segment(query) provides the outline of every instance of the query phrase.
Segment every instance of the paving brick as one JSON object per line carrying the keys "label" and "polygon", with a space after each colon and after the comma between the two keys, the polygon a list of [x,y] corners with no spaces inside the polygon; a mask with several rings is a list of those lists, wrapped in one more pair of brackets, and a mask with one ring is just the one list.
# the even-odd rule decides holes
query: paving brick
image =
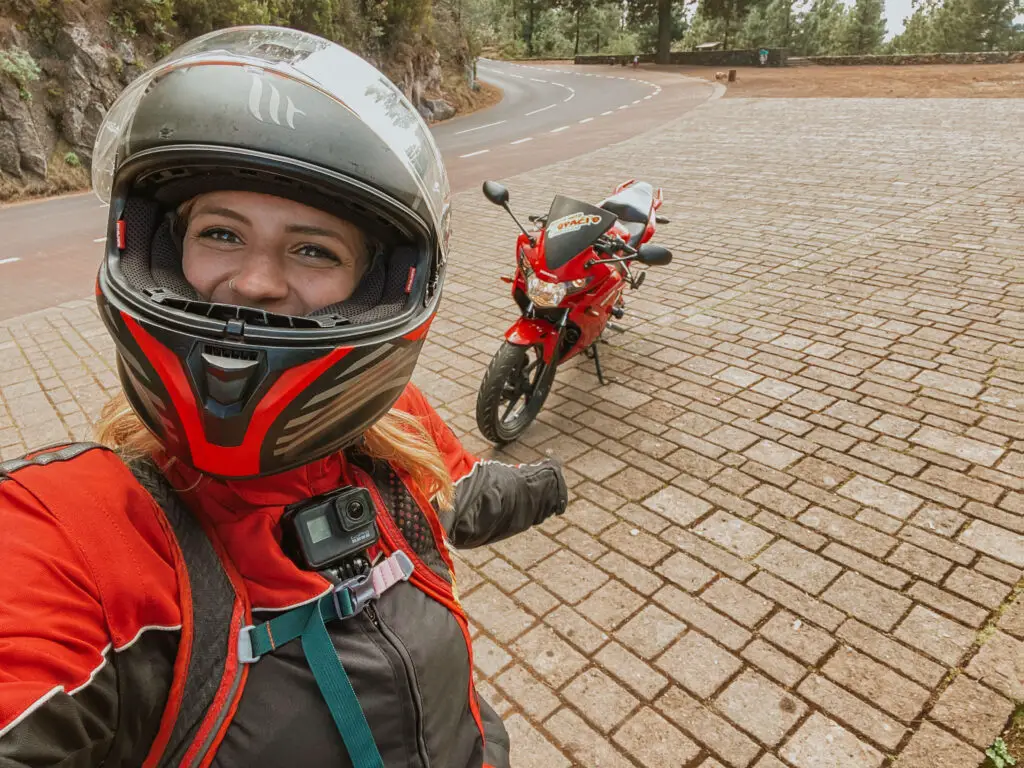
{"label": "paving brick", "polygon": [[752,762],[761,749],[757,744],[707,707],[674,686],[658,699],[655,706],[661,713],[690,735],[698,742],[721,759],[721,763],[738,768],[744,768]]}
{"label": "paving brick", "polygon": [[707,699],[742,666],[741,661],[701,634],[691,630],[667,650],[656,662],[657,667],[694,694],[703,699]]}
{"label": "paving brick", "polygon": [[645,659],[650,659],[661,653],[686,629],[686,625],[657,606],[647,605],[636,615],[614,633],[615,638],[625,646]]}
{"label": "paving brick", "polygon": [[608,576],[603,572],[575,554],[563,549],[529,570],[529,576],[550,591],[570,603],[576,603],[588,595],[608,580]]}
{"label": "paving brick", "polygon": [[820,768],[824,766],[833,766],[847,768],[876,768],[882,764],[883,755],[869,745],[861,741],[848,731],[831,720],[818,713],[814,713],[787,742],[780,750],[780,754],[798,768]]}
{"label": "paving brick", "polygon": [[680,528],[673,526],[662,533],[661,538],[681,550],[699,559],[713,568],[735,579],[742,580],[747,578],[756,571],[754,567],[706,540]]}
{"label": "paving brick", "polygon": [[808,502],[804,499],[770,485],[761,485],[747,495],[747,499],[791,519],[796,517],[809,506]]}
{"label": "paving brick", "polygon": [[677,524],[685,527],[711,510],[712,505],[699,498],[672,486],[663,489],[646,500],[644,506]]}
{"label": "paving brick", "polygon": [[644,766],[652,768],[673,765],[683,765],[700,755],[700,748],[664,718],[649,708],[645,707],[632,717],[613,736],[615,742]]}
{"label": "paving brick", "polygon": [[748,588],[728,578],[719,578],[701,594],[701,598],[727,616],[749,628],[754,626],[771,611],[773,604]]}
{"label": "paving brick", "polygon": [[761,440],[744,452],[744,456],[778,470],[783,470],[790,466],[803,457],[802,453],[770,440]]}
{"label": "paving brick", "polygon": [[517,640],[512,647],[513,652],[528,665],[538,675],[550,685],[557,688],[569,680],[586,665],[586,659],[569,645],[560,639],[549,627],[541,625],[536,627]]}
{"label": "paving brick", "polygon": [[985,641],[966,669],[968,674],[1007,696],[1016,702],[1024,701],[1024,643],[998,631]]}
{"label": "paving brick", "polygon": [[740,649],[751,637],[750,633],[728,618],[713,610],[700,600],[685,593],[671,585],[666,585],[654,595],[654,600],[670,612],[689,624],[700,629],[705,633],[732,650]]}
{"label": "paving brick", "polygon": [[902,739],[907,729],[896,721],[879,710],[846,691],[819,674],[812,674],[800,685],[798,692],[809,701],[815,704],[871,741],[890,751],[896,748]]}
{"label": "paving brick", "polygon": [[492,677],[512,661],[512,656],[488,638],[484,637],[477,637],[473,643],[473,662],[477,670],[486,677]]}
{"label": "paving brick", "polygon": [[894,764],[894,768],[975,768],[981,764],[984,759],[984,755],[964,742],[930,723],[925,722],[906,745]]}
{"label": "paving brick", "polygon": [[620,523],[606,530],[601,537],[601,541],[617,550],[630,559],[646,566],[652,566],[661,559],[670,551],[668,546],[649,534],[624,523]]}
{"label": "paving brick", "polygon": [[524,666],[516,664],[503,672],[495,678],[494,682],[508,697],[512,701],[528,715],[538,721],[542,720],[558,708],[559,702],[557,697],[548,686],[537,679]]}
{"label": "paving brick", "polygon": [[613,580],[603,585],[577,606],[577,611],[586,618],[605,631],[610,631],[621,624],[644,604],[643,598],[617,581]]}
{"label": "paving brick", "polygon": [[604,481],[604,486],[613,492],[631,501],[639,501],[645,498],[663,486],[663,481],[634,467],[629,467]]}
{"label": "paving brick", "polygon": [[504,721],[511,741],[510,761],[519,768],[569,768],[571,764],[549,741],[520,714],[516,714]]}
{"label": "paving brick", "polygon": [[821,669],[832,680],[906,722],[911,721],[920,714],[929,696],[928,691],[851,648],[840,647]]}
{"label": "paving brick", "polygon": [[619,553],[613,551],[606,554],[597,561],[597,565],[642,594],[649,595],[656,591],[663,584],[663,580],[651,573],[648,569],[629,560]]}
{"label": "paving brick", "polygon": [[888,632],[902,618],[911,605],[911,601],[899,593],[877,584],[853,572],[846,572],[837,579],[822,596],[825,601],[875,627]]}
{"label": "paving brick", "polygon": [[974,566],[974,570],[1010,585],[1014,585],[1024,577],[1024,571],[1019,569],[994,560],[986,556],[982,556]]}
{"label": "paving brick", "polygon": [[683,553],[676,552],[657,567],[656,571],[667,579],[673,582],[689,592],[695,592],[699,590],[715,577],[715,572]]}
{"label": "paving brick", "polygon": [[946,725],[975,746],[984,749],[1001,733],[1014,709],[1013,703],[1009,699],[966,677],[961,675],[946,689],[930,713],[931,718]]}
{"label": "paving brick", "polygon": [[848,619],[837,631],[837,636],[849,645],[886,664],[927,688],[934,688],[945,674],[945,668],[914,651],[854,619]]}
{"label": "paving brick", "polygon": [[887,514],[902,520],[907,518],[923,503],[921,499],[869,478],[857,475],[838,489],[837,493],[867,506],[873,507]]}
{"label": "paving brick", "polygon": [[747,583],[751,588],[800,615],[829,630],[833,630],[839,626],[844,618],[842,613],[799,590],[764,572],[758,574]]}
{"label": "paving brick", "polygon": [[594,656],[594,660],[643,699],[650,701],[669,684],[669,680],[647,663],[616,642],[611,642],[606,645]]}
{"label": "paving brick", "polygon": [[535,619],[492,585],[486,583],[464,599],[463,604],[471,619],[500,641],[507,643],[523,633],[534,623]]}
{"label": "paving brick", "polygon": [[638,705],[639,701],[601,670],[591,668],[581,674],[565,687],[562,695],[594,726],[606,735],[616,726]]}
{"label": "paving brick", "polygon": [[729,425],[722,425],[706,435],[706,439],[710,442],[732,451],[741,451],[758,441],[758,436],[736,428]]}
{"label": "paving brick", "polygon": [[834,639],[828,634],[810,625],[785,611],[780,611],[761,627],[761,635],[811,666],[815,666],[835,645]]}
{"label": "paving brick", "polygon": [[544,617],[544,621],[563,637],[584,653],[591,653],[603,645],[609,638],[607,634],[590,623],[567,605],[562,605]]}
{"label": "paving brick", "polygon": [[760,567],[813,594],[820,594],[841,571],[841,567],[785,540],[778,540],[758,555],[755,561]]}
{"label": "paving brick", "polygon": [[992,609],[999,607],[1004,599],[1010,592],[1010,587],[962,567],[958,567],[949,576],[944,583],[945,588],[971,600]]}
{"label": "paving brick", "polygon": [[969,626],[980,627],[988,617],[988,611],[928,583],[919,581],[913,584],[907,593],[913,599],[944,613]]}
{"label": "paving brick", "polygon": [[921,548],[947,559],[965,565],[971,564],[975,558],[975,553],[970,549],[955,543],[943,536],[915,526],[905,526],[898,534],[900,538],[910,542]]}
{"label": "paving brick", "polygon": [[719,695],[715,702],[717,709],[738,726],[769,746],[777,745],[791,728],[802,718],[807,709],[805,704],[757,673],[747,669]]}
{"label": "paving brick", "polygon": [[812,507],[799,517],[800,523],[823,534],[876,557],[883,557],[897,544],[892,537],[819,507]]}
{"label": "paving brick", "polygon": [[[544,559],[559,549],[558,545],[549,538],[535,529],[532,529],[505,540],[495,545],[495,550],[514,565],[521,569],[527,569]],[[476,550],[469,549],[460,551],[460,555],[475,565],[483,564],[470,559]]]}
{"label": "paving brick", "polygon": [[1004,561],[1020,568],[1024,568],[1024,535],[1011,532],[993,525],[987,522],[975,520],[971,523],[958,538],[964,544],[987,554],[996,559]]}
{"label": "paving brick", "polygon": [[887,559],[887,562],[928,580],[936,582],[942,579],[954,565],[950,562],[911,544],[904,542],[899,545]]}
{"label": "paving brick", "polygon": [[908,439],[913,443],[920,444],[937,451],[955,456],[971,463],[992,466],[1005,452],[1003,448],[929,426],[923,426]]}
{"label": "paving brick", "polygon": [[575,459],[568,462],[567,466],[589,479],[599,482],[611,476],[626,467],[626,463],[606,453],[596,450],[592,450]]}
{"label": "paving brick", "polygon": [[773,539],[772,535],[748,523],[720,510],[693,528],[693,531],[699,535],[710,540],[742,557],[749,557],[755,554]]}
{"label": "paving brick", "polygon": [[894,633],[895,637],[945,663],[954,667],[973,641],[974,633],[966,628],[921,606],[915,606]]}
{"label": "paving brick", "polygon": [[1000,617],[998,624],[1003,631],[1018,638],[1024,638],[1024,593],[1020,593],[1010,605],[1005,609]]}
{"label": "paving brick", "polygon": [[545,728],[553,737],[559,746],[572,757],[575,765],[598,766],[605,768],[633,768],[633,764],[599,734],[590,727],[577,715],[567,708],[563,708],[550,717],[544,724]]}
{"label": "paving brick", "polygon": [[805,676],[806,670],[803,666],[769,644],[758,638],[752,641],[742,652],[742,658],[758,667],[766,674],[787,687],[792,688]]}

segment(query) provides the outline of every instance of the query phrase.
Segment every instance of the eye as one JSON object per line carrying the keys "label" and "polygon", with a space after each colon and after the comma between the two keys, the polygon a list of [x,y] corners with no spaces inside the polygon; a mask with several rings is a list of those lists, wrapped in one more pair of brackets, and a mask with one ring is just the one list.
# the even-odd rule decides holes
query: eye
{"label": "eye", "polygon": [[219,242],[236,244],[241,243],[241,239],[232,231],[221,227],[212,227],[201,231],[198,235],[199,238],[213,240]]}
{"label": "eye", "polygon": [[294,252],[299,255],[308,260],[323,264],[330,264],[334,265],[341,264],[341,259],[332,252],[320,246],[309,244],[305,244],[296,248]]}

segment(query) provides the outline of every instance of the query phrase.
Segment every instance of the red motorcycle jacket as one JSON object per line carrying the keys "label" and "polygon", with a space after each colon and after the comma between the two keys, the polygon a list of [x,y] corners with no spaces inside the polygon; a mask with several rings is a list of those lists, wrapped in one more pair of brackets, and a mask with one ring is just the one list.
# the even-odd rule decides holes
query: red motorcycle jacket
{"label": "red motorcycle jacket", "polygon": [[390,589],[360,614],[328,624],[330,639],[350,679],[385,766],[451,768],[508,767],[508,737],[498,717],[473,689],[471,646],[466,616],[460,605],[448,546],[472,547],[510,536],[566,508],[566,488],[556,463],[518,467],[479,461],[469,455],[417,390],[410,386],[395,406],[420,418],[436,441],[457,484],[454,512],[440,515],[408,476],[387,464],[349,455],[331,457],[282,474],[250,481],[220,482],[180,466],[164,479],[153,469],[129,469],[114,453],[94,445],[77,444],[0,464],[0,767],[53,766],[348,766],[352,765],[298,642],[285,643],[252,664],[238,657],[240,631],[329,593],[333,585],[318,574],[300,570],[281,552],[279,520],[285,506],[345,485],[367,487],[376,506],[382,556],[404,551],[415,566],[411,577]]}

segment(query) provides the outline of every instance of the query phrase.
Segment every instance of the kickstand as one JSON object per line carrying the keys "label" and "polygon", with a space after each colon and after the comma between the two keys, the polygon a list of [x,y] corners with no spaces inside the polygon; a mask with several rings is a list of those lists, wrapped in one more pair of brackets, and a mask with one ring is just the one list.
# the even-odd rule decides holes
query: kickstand
{"label": "kickstand", "polygon": [[601,366],[599,354],[599,343],[600,339],[589,348],[593,351],[591,355],[595,363],[596,372],[600,385],[606,385],[607,382],[603,376],[603,372]]}

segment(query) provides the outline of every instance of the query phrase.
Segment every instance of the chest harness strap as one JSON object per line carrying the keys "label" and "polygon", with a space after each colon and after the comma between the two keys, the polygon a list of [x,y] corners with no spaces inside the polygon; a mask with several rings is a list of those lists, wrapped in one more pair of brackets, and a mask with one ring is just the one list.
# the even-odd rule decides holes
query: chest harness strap
{"label": "chest harness strap", "polygon": [[403,551],[397,551],[365,574],[342,582],[316,601],[293,609],[266,622],[244,628],[239,635],[239,662],[253,663],[266,654],[295,639],[300,639],[305,656],[355,768],[384,768],[384,764],[350,681],[338,656],[325,626],[327,622],[346,619],[361,612],[371,600],[376,599],[396,583],[408,580],[414,569],[413,563]]}

